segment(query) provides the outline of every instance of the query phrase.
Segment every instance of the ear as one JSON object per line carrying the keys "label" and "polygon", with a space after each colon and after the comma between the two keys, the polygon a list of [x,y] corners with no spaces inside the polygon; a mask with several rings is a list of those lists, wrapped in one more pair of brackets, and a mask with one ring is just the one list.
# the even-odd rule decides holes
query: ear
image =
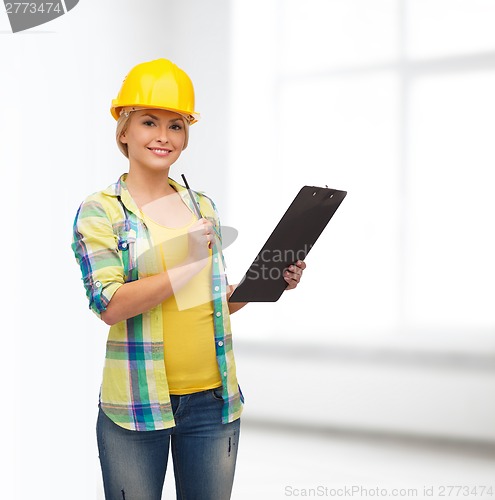
{"label": "ear", "polygon": [[127,140],[126,133],[125,132],[121,134],[119,138],[120,142],[124,144],[127,144],[128,141]]}

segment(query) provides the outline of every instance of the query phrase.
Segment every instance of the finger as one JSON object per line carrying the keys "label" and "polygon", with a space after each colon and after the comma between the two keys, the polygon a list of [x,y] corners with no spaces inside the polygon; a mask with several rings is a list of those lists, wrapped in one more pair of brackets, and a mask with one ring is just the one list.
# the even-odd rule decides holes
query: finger
{"label": "finger", "polygon": [[212,223],[208,220],[203,218],[201,219],[197,219],[199,220],[195,221],[194,226],[195,226],[201,229],[208,227],[212,227]]}
{"label": "finger", "polygon": [[300,268],[294,265],[290,265],[288,268],[288,270],[291,276],[301,276],[303,270]]}
{"label": "finger", "polygon": [[288,284],[286,288],[286,290],[288,290],[293,289],[297,287],[298,283],[297,283],[289,278],[285,278],[285,279]]}
{"label": "finger", "polygon": [[200,218],[202,219],[198,219],[195,224],[199,227],[202,228],[206,227],[211,226],[211,222],[208,220],[204,218]]}
{"label": "finger", "polygon": [[300,277],[301,275],[297,273],[286,271],[285,276],[286,281],[290,284],[295,284],[299,283]]}

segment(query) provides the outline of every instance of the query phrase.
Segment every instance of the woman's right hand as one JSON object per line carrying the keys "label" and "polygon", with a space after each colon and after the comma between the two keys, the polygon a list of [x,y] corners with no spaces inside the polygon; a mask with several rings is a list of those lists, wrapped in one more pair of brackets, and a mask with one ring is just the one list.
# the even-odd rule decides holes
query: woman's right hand
{"label": "woman's right hand", "polygon": [[211,243],[214,239],[214,232],[212,223],[206,219],[202,218],[194,223],[188,230],[188,248],[189,248],[187,260],[191,262],[198,262],[202,261],[206,262],[210,254]]}

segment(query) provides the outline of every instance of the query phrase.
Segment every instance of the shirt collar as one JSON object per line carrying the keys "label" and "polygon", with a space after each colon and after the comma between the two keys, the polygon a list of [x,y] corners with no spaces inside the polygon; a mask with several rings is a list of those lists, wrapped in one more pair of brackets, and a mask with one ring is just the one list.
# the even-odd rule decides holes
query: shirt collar
{"label": "shirt collar", "polygon": [[[126,172],[120,176],[117,182],[111,185],[106,190],[102,191],[105,195],[119,197],[126,208],[140,217],[141,212],[129,192],[125,182],[127,176]],[[181,197],[192,213],[195,213],[192,200],[187,189],[176,181],[169,177],[168,180],[169,185],[175,189]],[[191,190],[196,202],[199,206],[199,194]]]}

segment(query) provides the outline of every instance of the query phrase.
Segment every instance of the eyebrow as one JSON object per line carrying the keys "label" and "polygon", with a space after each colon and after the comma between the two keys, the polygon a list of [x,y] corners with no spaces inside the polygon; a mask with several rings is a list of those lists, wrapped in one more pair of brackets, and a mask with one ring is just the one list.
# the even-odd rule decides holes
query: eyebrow
{"label": "eyebrow", "polygon": [[[149,113],[145,113],[147,114],[142,115],[142,117],[149,116],[151,118],[159,121],[159,117],[156,116]],[[168,121],[172,122],[176,121],[180,121],[183,119],[179,118],[175,118]]]}

